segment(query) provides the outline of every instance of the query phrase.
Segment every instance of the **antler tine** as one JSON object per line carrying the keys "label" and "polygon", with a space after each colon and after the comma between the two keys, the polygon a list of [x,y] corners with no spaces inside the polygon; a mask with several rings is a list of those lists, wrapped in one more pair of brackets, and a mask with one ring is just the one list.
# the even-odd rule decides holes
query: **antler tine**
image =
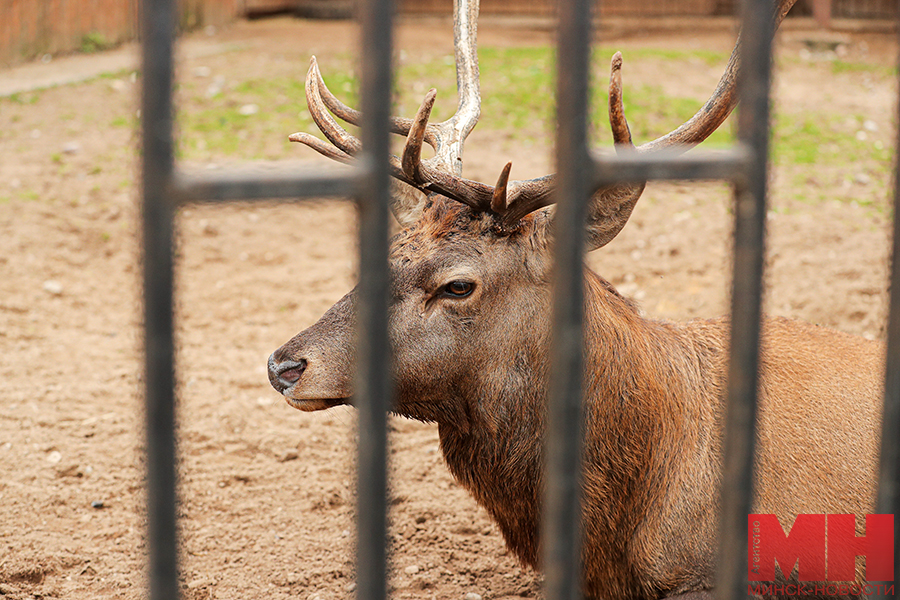
{"label": "antler tine", "polygon": [[[703,141],[724,122],[738,102],[737,89],[737,73],[739,68],[742,43],[742,33],[738,38],[725,70],[714,92],[701,109],[689,120],[673,131],[657,139],[638,146],[639,152],[648,152],[665,148],[680,147],[685,151]],[[780,0],[774,16],[774,32],[797,0]]]}
{"label": "antler tine", "polygon": [[401,161],[402,169],[407,176],[416,181],[420,180],[419,167],[421,160],[421,149],[430,114],[436,98],[436,91],[433,87],[426,95],[412,122],[403,151]]}
{"label": "antler tine", "polygon": [[625,145],[633,147],[631,132],[624,114],[621,70],[623,62],[622,53],[617,51],[613,56],[611,62],[611,71],[609,89],[609,119],[614,141],[618,145]]}
{"label": "antler tine", "polygon": [[[363,118],[361,112],[346,105],[329,90],[322,77],[318,67],[315,73],[320,94],[325,106],[336,116],[344,121],[356,126],[361,126]],[[389,118],[391,133],[407,136],[413,123],[413,119],[391,116]],[[437,145],[439,135],[434,126],[429,124],[425,131],[424,141],[433,147]]]}
{"label": "antler tine", "polygon": [[352,156],[360,152],[362,144],[359,139],[351,135],[339,125],[329,113],[322,100],[319,90],[318,82],[321,78],[318,73],[318,68],[316,58],[312,57],[305,84],[305,88],[308,108],[315,123],[332,144],[345,153]]}
{"label": "antler tine", "polygon": [[[534,211],[549,205],[553,203],[552,192],[555,181],[555,175],[549,175],[544,177],[525,181],[515,181],[510,184],[511,191],[508,209],[504,215],[504,220],[509,223],[513,222]],[[630,131],[624,113],[621,70],[623,62],[621,52],[616,52],[611,61],[611,66],[609,88],[609,119],[613,136],[617,149],[624,147],[634,148]],[[620,198],[621,193],[615,195]]]}
{"label": "antler tine", "polygon": [[644,143],[637,147],[638,152],[650,152],[658,149],[679,147],[684,152],[703,141],[719,127],[731,113],[737,103],[736,83],[741,44],[740,38],[736,44],[725,70],[714,92],[700,110],[687,121],[674,130],[652,141]]}
{"label": "antler tine", "polygon": [[301,143],[315,150],[321,154],[334,160],[348,164],[352,164],[354,160],[352,156],[333,146],[326,144],[316,137],[304,132],[297,132],[288,137],[289,141]]}
{"label": "antler tine", "polygon": [[491,210],[498,215],[502,215],[506,212],[507,206],[507,186],[512,163],[508,162],[502,170],[492,195],[491,204]]}

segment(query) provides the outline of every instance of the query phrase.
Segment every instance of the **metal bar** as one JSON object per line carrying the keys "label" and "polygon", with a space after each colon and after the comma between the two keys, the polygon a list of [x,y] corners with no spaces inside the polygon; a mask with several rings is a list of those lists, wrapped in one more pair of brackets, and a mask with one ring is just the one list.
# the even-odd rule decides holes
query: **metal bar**
{"label": "metal bar", "polygon": [[147,500],[150,600],[177,600],[179,596],[177,554],[176,501],[176,463],[175,446],[173,308],[173,253],[172,238],[174,206],[169,192],[174,162],[172,134],[173,110],[172,97],[173,67],[172,55],[176,9],[175,0],[144,0],[141,14],[142,64],[141,120],[143,141],[142,164],[143,265],[145,348],[145,414],[147,465]]}
{"label": "metal bar", "polygon": [[[887,332],[887,342],[881,441],[879,485],[876,512],[880,514],[894,514],[894,540],[900,540],[900,440],[897,435],[897,429],[900,422],[900,132],[898,132],[896,142],[894,184],[893,244],[891,257],[890,298]],[[900,573],[900,552],[895,552],[895,576]],[[900,115],[900,95],[895,109]]]}
{"label": "metal bar", "polygon": [[263,171],[257,168],[245,167],[225,173],[215,173],[188,171],[176,172],[173,181],[173,191],[179,203],[196,202],[214,202],[259,199],[291,199],[353,196],[359,188],[360,182],[367,174],[358,166],[340,169],[326,168],[319,166],[303,165],[291,168],[290,172],[284,171]]}
{"label": "metal bar", "polygon": [[[289,172],[243,167],[226,173],[195,171],[176,171],[173,177],[173,192],[179,204],[262,199],[297,199],[353,196],[367,175],[359,165],[349,168],[324,169],[318,166],[298,165]],[[749,161],[749,150],[739,144],[727,150],[700,152],[685,156],[677,150],[656,152],[652,154],[594,156],[591,165],[592,183],[595,187],[615,182],[657,180],[733,180],[743,176]]]}
{"label": "metal bar", "polygon": [[655,152],[648,154],[622,154],[606,156],[594,156],[592,164],[593,184],[595,188],[620,182],[639,182],[651,180],[736,180],[744,178],[751,159],[751,150],[740,143],[726,150],[699,152],[684,156],[683,150],[675,149]]}
{"label": "metal bar", "polygon": [[720,531],[718,585],[722,598],[747,598],[747,515],[752,511],[753,491],[753,465],[757,401],[764,253],[764,234],[766,207],[770,72],[772,58],[771,45],[775,27],[773,0],[744,0],[742,13],[744,38],[739,79],[740,92],[739,139],[751,151],[746,180],[735,182],[735,237],[732,291],[731,335],[724,442],[724,467],[722,483],[722,507]]}
{"label": "metal bar", "polygon": [[359,4],[363,49],[361,96],[363,120],[361,133],[364,152],[360,160],[369,173],[359,193],[360,239],[360,278],[357,297],[358,339],[355,390],[359,417],[358,477],[357,597],[361,600],[380,600],[386,597],[387,559],[385,545],[387,529],[386,419],[392,396],[390,345],[388,332],[389,274],[388,265],[390,176],[388,171],[392,35],[393,3],[389,0],[366,0]]}
{"label": "metal bar", "polygon": [[557,105],[558,132],[556,145],[558,182],[554,260],[552,370],[548,408],[545,472],[546,483],[542,524],[542,538],[546,596],[555,600],[573,600],[581,597],[581,488],[583,344],[583,268],[584,232],[591,174],[591,160],[588,149],[589,71],[592,2],[588,0],[560,2]]}

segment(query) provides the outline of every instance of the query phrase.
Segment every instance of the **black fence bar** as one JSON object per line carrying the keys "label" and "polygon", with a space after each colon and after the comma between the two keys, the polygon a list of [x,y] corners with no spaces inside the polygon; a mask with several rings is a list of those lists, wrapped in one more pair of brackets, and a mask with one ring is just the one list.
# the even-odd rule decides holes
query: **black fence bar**
{"label": "black fence bar", "polygon": [[751,150],[739,143],[728,150],[700,152],[684,155],[682,151],[677,149],[665,150],[644,154],[633,153],[594,157],[592,165],[594,189],[598,189],[603,186],[618,182],[639,182],[651,180],[701,180],[705,179],[736,180],[742,178],[750,163]]}
{"label": "black fence bar", "polygon": [[177,554],[175,422],[174,401],[173,282],[173,225],[174,205],[169,191],[174,165],[172,130],[173,111],[172,96],[173,68],[172,54],[176,10],[175,0],[144,0],[141,14],[142,64],[141,118],[143,145],[142,159],[143,273],[145,368],[145,420],[147,463],[147,502],[150,600],[177,600],[179,596]]}
{"label": "black fence bar", "polygon": [[[895,155],[893,229],[890,282],[890,298],[887,328],[887,342],[881,441],[879,482],[876,512],[880,514],[894,514],[894,540],[900,540],[900,460],[900,437],[897,432],[900,421],[900,286],[900,229],[900,131],[896,138]],[[895,578],[900,572],[900,552],[895,552]],[[895,108],[900,116],[900,95]],[[900,25],[900,12],[898,14],[898,25]]]}
{"label": "black fence bar", "polygon": [[364,151],[360,164],[371,167],[359,196],[360,238],[360,279],[357,291],[358,338],[355,389],[356,404],[359,410],[357,557],[357,597],[361,600],[381,600],[386,597],[387,476],[386,472],[387,414],[392,399],[391,351],[388,333],[388,310],[390,279],[388,267],[390,177],[388,172],[390,99],[392,85],[392,29],[393,3],[389,0],[367,0],[360,3],[363,51],[361,93],[363,121],[361,134]]}
{"label": "black fence bar", "polygon": [[288,199],[334,197],[351,197],[359,190],[360,182],[367,174],[358,167],[338,169],[304,165],[295,167],[289,172],[262,172],[258,169],[245,168],[224,173],[194,172],[175,172],[172,192],[180,203],[214,202],[257,199]]}
{"label": "black fence bar", "polygon": [[572,0],[560,4],[557,106],[557,211],[555,217],[553,338],[551,354],[552,365],[546,440],[544,513],[542,520],[543,562],[546,576],[545,585],[547,597],[556,600],[573,600],[581,597],[581,486],[583,350],[583,269],[584,231],[591,178],[591,160],[588,149],[589,75],[591,28],[591,2],[587,0]]}
{"label": "black fence bar", "polygon": [[727,390],[719,547],[718,589],[723,599],[747,598],[747,515],[751,513],[753,497],[753,463],[755,440],[764,254],[764,236],[766,209],[770,73],[772,57],[771,47],[775,26],[773,0],[744,0],[742,14],[743,52],[739,77],[740,103],[738,124],[740,141],[751,151],[746,180],[735,182],[735,218],[730,355]]}

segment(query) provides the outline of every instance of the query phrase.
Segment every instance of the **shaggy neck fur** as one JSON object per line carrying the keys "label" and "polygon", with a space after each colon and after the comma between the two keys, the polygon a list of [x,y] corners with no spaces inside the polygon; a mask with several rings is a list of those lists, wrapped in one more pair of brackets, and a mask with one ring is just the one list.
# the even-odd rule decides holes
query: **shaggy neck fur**
{"label": "shaggy neck fur", "polygon": [[[595,564],[601,576],[585,583],[586,591],[596,596],[624,598],[654,596],[663,591],[674,591],[711,577],[710,573],[684,573],[682,565],[707,563],[692,556],[697,552],[711,555],[715,524],[717,479],[705,475],[718,460],[719,440],[714,433],[718,417],[697,399],[715,392],[699,378],[703,363],[720,362],[723,350],[712,341],[705,346],[690,342],[684,326],[644,320],[630,301],[620,296],[608,283],[587,271],[585,329],[588,350],[585,378],[585,426],[587,438],[605,442],[589,447],[584,457],[584,527],[596,533],[590,538],[605,541],[597,547],[584,547],[584,561]],[[518,385],[491,385],[479,380],[470,390],[461,390],[471,424],[463,430],[456,423],[438,419],[442,451],[452,473],[495,518],[512,551],[525,563],[537,567],[540,559],[539,539],[542,484],[541,470],[546,390],[548,385],[547,347],[524,349],[510,366],[506,380]],[[710,523],[698,531],[672,531],[667,523]],[[663,506],[663,512],[649,513],[650,506]],[[723,324],[708,323],[699,326],[719,329]],[[696,512],[709,512],[698,521]]]}

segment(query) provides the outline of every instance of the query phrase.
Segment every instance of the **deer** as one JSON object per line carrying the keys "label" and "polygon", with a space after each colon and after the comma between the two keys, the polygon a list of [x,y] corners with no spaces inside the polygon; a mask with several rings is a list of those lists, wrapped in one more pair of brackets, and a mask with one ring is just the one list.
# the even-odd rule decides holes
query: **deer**
{"label": "deer", "polygon": [[[461,177],[463,144],[479,118],[480,98],[474,24],[478,14],[477,2],[456,1],[454,23],[459,96],[458,112],[441,124],[428,121],[437,93],[430,89],[414,118],[391,117],[391,131],[407,138],[401,155],[389,157],[394,186],[391,209],[400,227],[390,246],[391,299],[389,325],[393,357],[394,414],[437,424],[440,448],[450,473],[493,518],[513,554],[525,565],[540,569],[543,438],[549,377],[554,175],[511,181],[508,162],[493,186]],[[590,598],[651,599],[714,593],[723,444],[724,390],[728,358],[729,320],[725,317],[676,322],[651,319],[603,278],[584,265],[584,440],[582,473],[582,591]],[[787,527],[799,513],[874,513],[881,413],[883,344],[796,320],[767,316],[763,319],[755,473],[754,513],[776,514]],[[277,349],[268,359],[269,382],[296,410],[315,411],[351,403],[356,292],[351,290],[314,323]],[[609,121],[617,152],[685,151],[703,141],[722,124],[737,103],[735,79],[740,59],[740,35],[716,90],[696,115],[667,135],[635,147],[624,112],[621,52],[612,58],[609,94]],[[338,162],[352,163],[362,146],[334,117],[358,126],[362,115],[329,92],[313,57],[304,83],[309,112],[328,142],[302,131],[289,137]],[[624,228],[646,184],[622,183],[593,190],[586,227],[589,252],[605,246]],[[781,0],[776,12],[779,24],[794,0]],[[433,158],[421,158],[423,141],[435,149]]]}

